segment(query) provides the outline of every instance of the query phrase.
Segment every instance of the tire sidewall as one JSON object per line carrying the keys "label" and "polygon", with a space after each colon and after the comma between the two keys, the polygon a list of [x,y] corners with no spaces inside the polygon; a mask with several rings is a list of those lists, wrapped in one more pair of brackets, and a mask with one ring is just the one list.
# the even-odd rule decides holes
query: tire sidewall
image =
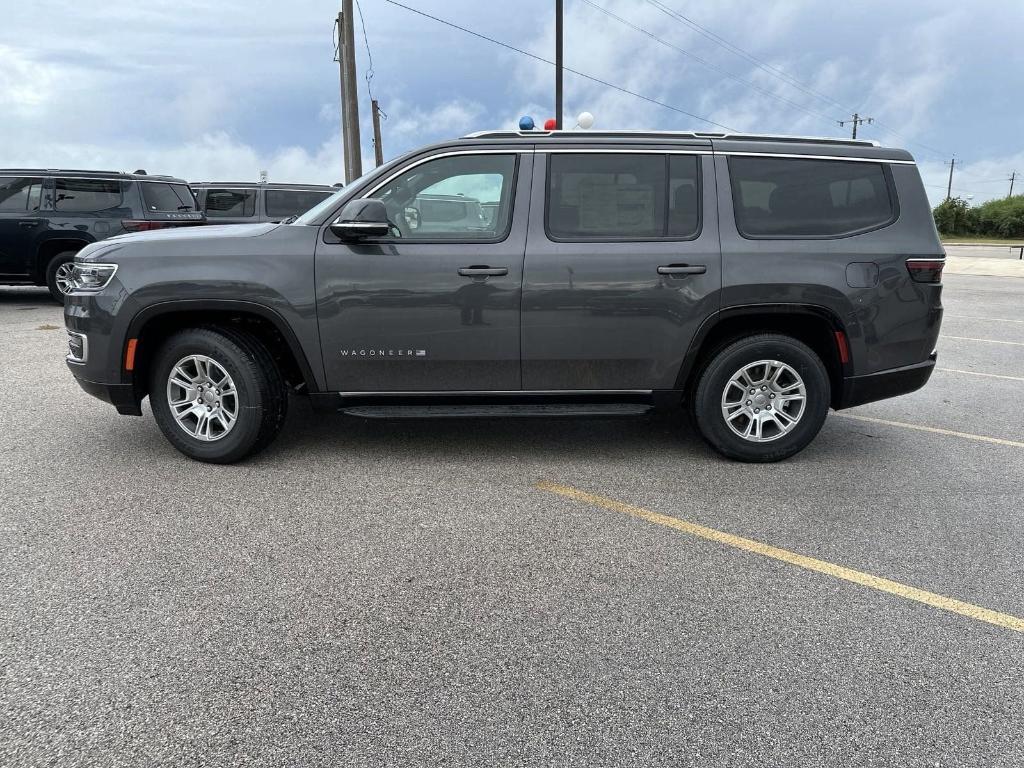
{"label": "tire sidewall", "polygon": [[[775,335],[754,337],[737,342],[727,347],[714,357],[700,378],[694,401],[694,418],[702,434],[715,448],[728,457],[745,461],[776,461],[793,455],[808,445],[821,429],[829,409],[831,389],[827,372],[819,358],[809,347],[794,339]],[[763,359],[778,360],[792,367],[803,379],[807,395],[804,414],[792,431],[775,440],[759,443],[745,440],[730,429],[722,413],[721,400],[725,387],[734,374],[744,366]]]}
{"label": "tire sidewall", "polygon": [[[210,331],[197,330],[172,337],[162,348],[154,362],[150,384],[150,402],[156,421],[167,439],[179,450],[189,456],[205,461],[229,463],[246,455],[257,440],[260,430],[263,408],[259,386],[246,359],[245,352],[230,339]],[[204,355],[213,359],[228,372],[234,382],[238,395],[238,417],[230,432],[223,438],[210,442],[200,441],[189,435],[179,426],[172,413],[167,398],[167,383],[171,370],[182,359],[194,354]]]}

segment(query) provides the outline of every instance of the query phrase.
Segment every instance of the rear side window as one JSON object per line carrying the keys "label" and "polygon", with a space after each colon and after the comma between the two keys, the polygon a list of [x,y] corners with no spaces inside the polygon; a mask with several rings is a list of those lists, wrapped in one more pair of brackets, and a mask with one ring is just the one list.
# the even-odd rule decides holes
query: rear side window
{"label": "rear side window", "polygon": [[334,193],[327,191],[305,190],[282,190],[264,189],[266,216],[273,218],[286,218],[304,213]]}
{"label": "rear side window", "polygon": [[245,218],[254,216],[256,205],[256,190],[234,189],[221,189],[209,188],[206,193],[205,204],[205,211],[208,218],[219,218],[224,217]]}
{"label": "rear side window", "polygon": [[547,203],[548,234],[555,240],[683,239],[696,236],[700,229],[700,208],[699,159],[693,155],[573,153],[555,153],[550,156]]}
{"label": "rear side window", "polygon": [[38,178],[22,178],[0,177],[0,212],[29,212],[38,211],[40,206],[42,180]]}
{"label": "rear side window", "polygon": [[188,185],[162,182],[140,182],[146,210],[150,212],[178,212],[195,210],[196,202]]}
{"label": "rear side window", "polygon": [[732,156],[728,160],[737,228],[747,238],[810,238],[839,237],[882,227],[896,220],[896,206],[887,171],[881,163],[853,161]]}
{"label": "rear side window", "polygon": [[97,212],[120,206],[122,201],[121,183],[117,180],[85,179],[68,179],[56,178],[55,183],[54,209],[58,211],[69,212]]}

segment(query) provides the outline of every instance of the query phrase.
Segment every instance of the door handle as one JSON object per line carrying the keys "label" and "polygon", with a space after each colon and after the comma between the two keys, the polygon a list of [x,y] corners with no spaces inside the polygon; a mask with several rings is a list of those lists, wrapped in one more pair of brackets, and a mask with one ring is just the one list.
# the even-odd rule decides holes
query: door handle
{"label": "door handle", "polygon": [[475,265],[473,266],[458,269],[458,274],[465,277],[492,276],[504,276],[508,274],[508,268],[494,268],[486,266],[479,266]]}
{"label": "door handle", "polygon": [[33,228],[38,225],[40,220],[36,219],[29,220],[19,220],[18,225],[23,228]]}
{"label": "door handle", "polygon": [[707,270],[705,265],[672,264],[672,265],[659,266],[657,269],[658,274],[662,275],[677,276],[705,274]]}

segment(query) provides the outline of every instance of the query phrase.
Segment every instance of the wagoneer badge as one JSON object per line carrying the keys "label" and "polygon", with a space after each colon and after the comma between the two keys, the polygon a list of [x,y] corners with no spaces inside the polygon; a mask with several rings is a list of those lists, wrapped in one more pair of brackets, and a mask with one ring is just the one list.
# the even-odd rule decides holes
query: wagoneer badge
{"label": "wagoneer badge", "polygon": [[427,351],[422,349],[415,350],[411,349],[383,349],[373,348],[369,349],[363,348],[361,349],[341,349],[340,353],[342,357],[370,357],[379,358],[402,357],[427,357]]}

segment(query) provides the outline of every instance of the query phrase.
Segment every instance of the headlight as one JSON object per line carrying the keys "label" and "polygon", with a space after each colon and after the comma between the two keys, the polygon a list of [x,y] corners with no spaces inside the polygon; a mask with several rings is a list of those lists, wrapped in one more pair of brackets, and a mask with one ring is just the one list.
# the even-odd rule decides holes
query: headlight
{"label": "headlight", "polygon": [[97,291],[106,287],[113,277],[117,269],[117,265],[113,264],[81,263],[75,263],[71,275],[73,290]]}

